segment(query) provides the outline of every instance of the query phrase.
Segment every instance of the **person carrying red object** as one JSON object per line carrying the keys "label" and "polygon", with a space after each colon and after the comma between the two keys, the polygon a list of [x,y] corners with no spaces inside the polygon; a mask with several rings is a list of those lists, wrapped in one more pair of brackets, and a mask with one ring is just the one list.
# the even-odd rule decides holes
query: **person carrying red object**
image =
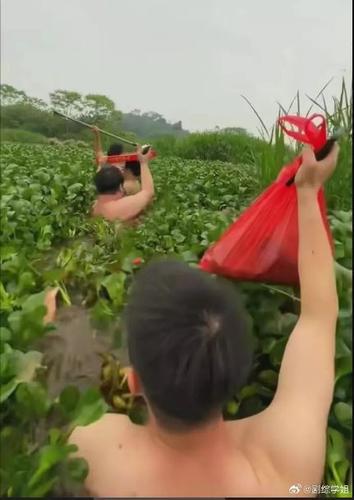
{"label": "person carrying red object", "polygon": [[[124,184],[123,188],[126,195],[132,195],[137,193],[141,190],[140,179],[141,171],[139,161],[135,160],[126,162],[120,161],[110,163],[111,166],[120,169],[124,178]],[[94,126],[93,130],[94,134],[94,144],[96,163],[98,171],[104,165],[110,166],[107,164],[108,157],[123,155],[123,145],[120,143],[115,143],[111,144],[105,156],[102,149],[100,134],[98,129]]]}
{"label": "person carrying red object", "polygon": [[126,310],[126,327],[131,367],[127,372],[131,393],[143,395],[148,405],[149,418],[145,426],[133,424],[127,416],[109,413],[92,425],[75,428],[69,442],[78,446],[77,456],[85,458],[90,466],[85,485],[90,494],[99,497],[223,497],[286,498],[294,492],[299,496],[309,496],[308,487],[321,484],[325,464],[327,420],[333,397],[334,383],[335,335],[338,312],[338,301],[332,253],[318,203],[318,192],[335,168],[339,149],[337,144],[323,161],[317,161],[310,148],[304,149],[301,165],[295,175],[299,237],[298,260],[301,295],[301,313],[296,326],[289,338],[283,357],[274,399],[266,409],[248,418],[225,422],[222,417],[222,407],[246,381],[251,365],[251,350],[247,340],[243,312],[231,290],[208,274],[179,262],[162,261],[148,264],[137,276]]}
{"label": "person carrying red object", "polygon": [[152,201],[154,197],[154,182],[149,168],[148,161],[150,157],[150,150],[144,155],[140,145],[137,150],[138,160],[141,167],[141,190],[127,197],[124,191],[124,176],[119,166],[104,165],[99,168],[95,176],[95,183],[98,196],[92,210],[93,216],[101,216],[110,221],[117,220],[125,222],[134,220],[145,210]]}

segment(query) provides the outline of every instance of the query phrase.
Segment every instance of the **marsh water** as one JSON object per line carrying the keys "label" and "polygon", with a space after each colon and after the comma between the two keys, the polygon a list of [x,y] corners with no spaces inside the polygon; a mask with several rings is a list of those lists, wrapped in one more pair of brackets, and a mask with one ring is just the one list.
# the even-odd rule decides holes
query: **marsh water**
{"label": "marsh water", "polygon": [[101,362],[102,362],[101,354],[109,351],[114,353],[124,365],[128,364],[127,347],[117,347],[116,336],[116,325],[111,325],[108,329],[99,330],[95,327],[90,319],[90,312],[83,307],[73,305],[68,307],[63,307],[58,310],[56,322],[56,330],[47,334],[41,341],[39,346],[44,355],[43,363],[47,367],[46,374],[48,389],[51,396],[56,397],[66,385],[74,385],[83,390],[91,386],[97,386],[99,382]]}

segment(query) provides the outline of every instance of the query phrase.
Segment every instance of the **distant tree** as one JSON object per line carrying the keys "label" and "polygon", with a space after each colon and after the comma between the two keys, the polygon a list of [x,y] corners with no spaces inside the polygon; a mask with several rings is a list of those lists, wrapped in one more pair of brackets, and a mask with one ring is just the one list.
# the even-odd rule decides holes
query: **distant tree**
{"label": "distant tree", "polygon": [[34,107],[43,111],[48,111],[48,105],[46,102],[39,98],[33,97],[26,97],[26,103],[31,105]]}
{"label": "distant tree", "polygon": [[155,139],[158,137],[169,136],[180,137],[189,133],[183,129],[181,121],[171,125],[161,114],[153,111],[146,112],[141,114],[138,110],[133,110],[132,112],[123,114],[122,121],[122,126],[123,130],[129,131],[144,139]]}
{"label": "distant tree", "polygon": [[4,106],[12,105],[20,103],[25,102],[28,98],[25,92],[16,89],[12,86],[7,84],[1,84],[0,87],[0,95],[1,105]]}
{"label": "distant tree", "polygon": [[173,129],[181,131],[183,130],[182,123],[182,121],[179,121],[177,122],[172,125]]}
{"label": "distant tree", "polygon": [[2,128],[17,129],[21,129],[42,134],[46,136],[54,136],[63,124],[61,120],[57,118],[47,111],[44,111],[27,102],[20,103],[1,107],[1,124]]}
{"label": "distant tree", "polygon": [[59,90],[50,93],[50,102],[52,107],[58,111],[73,117],[78,117],[82,114],[83,106],[82,96],[77,92],[73,91]]}
{"label": "distant tree", "polygon": [[143,113],[142,116],[148,118],[153,121],[156,122],[167,123],[164,117],[158,113],[157,113],[153,111],[148,111],[150,112]]}
{"label": "distant tree", "polygon": [[82,99],[83,107],[82,112],[82,116],[86,118],[90,123],[94,123],[101,122],[108,119],[112,114],[115,110],[115,105],[113,101],[107,97],[103,95],[95,94],[88,94]]}
{"label": "distant tree", "polygon": [[249,135],[246,129],[239,127],[227,127],[225,128],[224,128],[220,131],[227,133],[231,133],[241,135]]}

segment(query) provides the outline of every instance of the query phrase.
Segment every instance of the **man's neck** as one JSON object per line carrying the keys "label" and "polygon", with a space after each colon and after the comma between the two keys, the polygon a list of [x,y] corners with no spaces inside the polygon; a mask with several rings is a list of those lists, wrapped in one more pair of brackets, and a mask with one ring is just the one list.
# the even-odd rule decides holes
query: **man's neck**
{"label": "man's neck", "polygon": [[97,200],[101,202],[106,202],[115,201],[123,197],[123,193],[120,191],[116,192],[118,193],[112,194],[102,194],[98,195]]}
{"label": "man's neck", "polygon": [[213,447],[217,448],[221,445],[223,448],[228,443],[230,443],[230,439],[228,435],[228,429],[223,420],[222,417],[209,423],[203,425],[199,428],[187,431],[168,431],[161,427],[153,416],[151,416],[146,427],[151,438],[157,443],[163,446],[176,451],[195,450],[201,451]]}

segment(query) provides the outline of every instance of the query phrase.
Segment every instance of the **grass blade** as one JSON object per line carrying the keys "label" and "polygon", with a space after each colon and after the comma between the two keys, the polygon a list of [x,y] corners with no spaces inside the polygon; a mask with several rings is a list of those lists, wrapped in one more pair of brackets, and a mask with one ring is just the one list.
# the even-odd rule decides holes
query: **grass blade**
{"label": "grass blade", "polygon": [[[319,92],[316,96],[315,99],[318,99],[323,93],[332,81],[333,81],[334,77],[331,77]],[[313,107],[313,103],[308,110],[306,114],[306,117],[308,117]]]}
{"label": "grass blade", "polygon": [[286,114],[290,114],[289,113],[296,99],[296,95],[295,95],[291,102],[291,103]]}
{"label": "grass blade", "polygon": [[300,107],[300,97],[299,90],[298,90],[296,95],[297,107],[297,116],[301,116]]}
{"label": "grass blade", "polygon": [[241,96],[251,108],[257,117],[266,133],[269,138],[269,133],[267,128],[262,119],[258,113],[257,111],[252,104],[248,99],[248,98],[242,95]]}
{"label": "grass blade", "polygon": [[[288,113],[282,105],[277,100],[276,102],[277,104],[284,115],[287,115]],[[280,117],[280,112],[279,115]]]}

